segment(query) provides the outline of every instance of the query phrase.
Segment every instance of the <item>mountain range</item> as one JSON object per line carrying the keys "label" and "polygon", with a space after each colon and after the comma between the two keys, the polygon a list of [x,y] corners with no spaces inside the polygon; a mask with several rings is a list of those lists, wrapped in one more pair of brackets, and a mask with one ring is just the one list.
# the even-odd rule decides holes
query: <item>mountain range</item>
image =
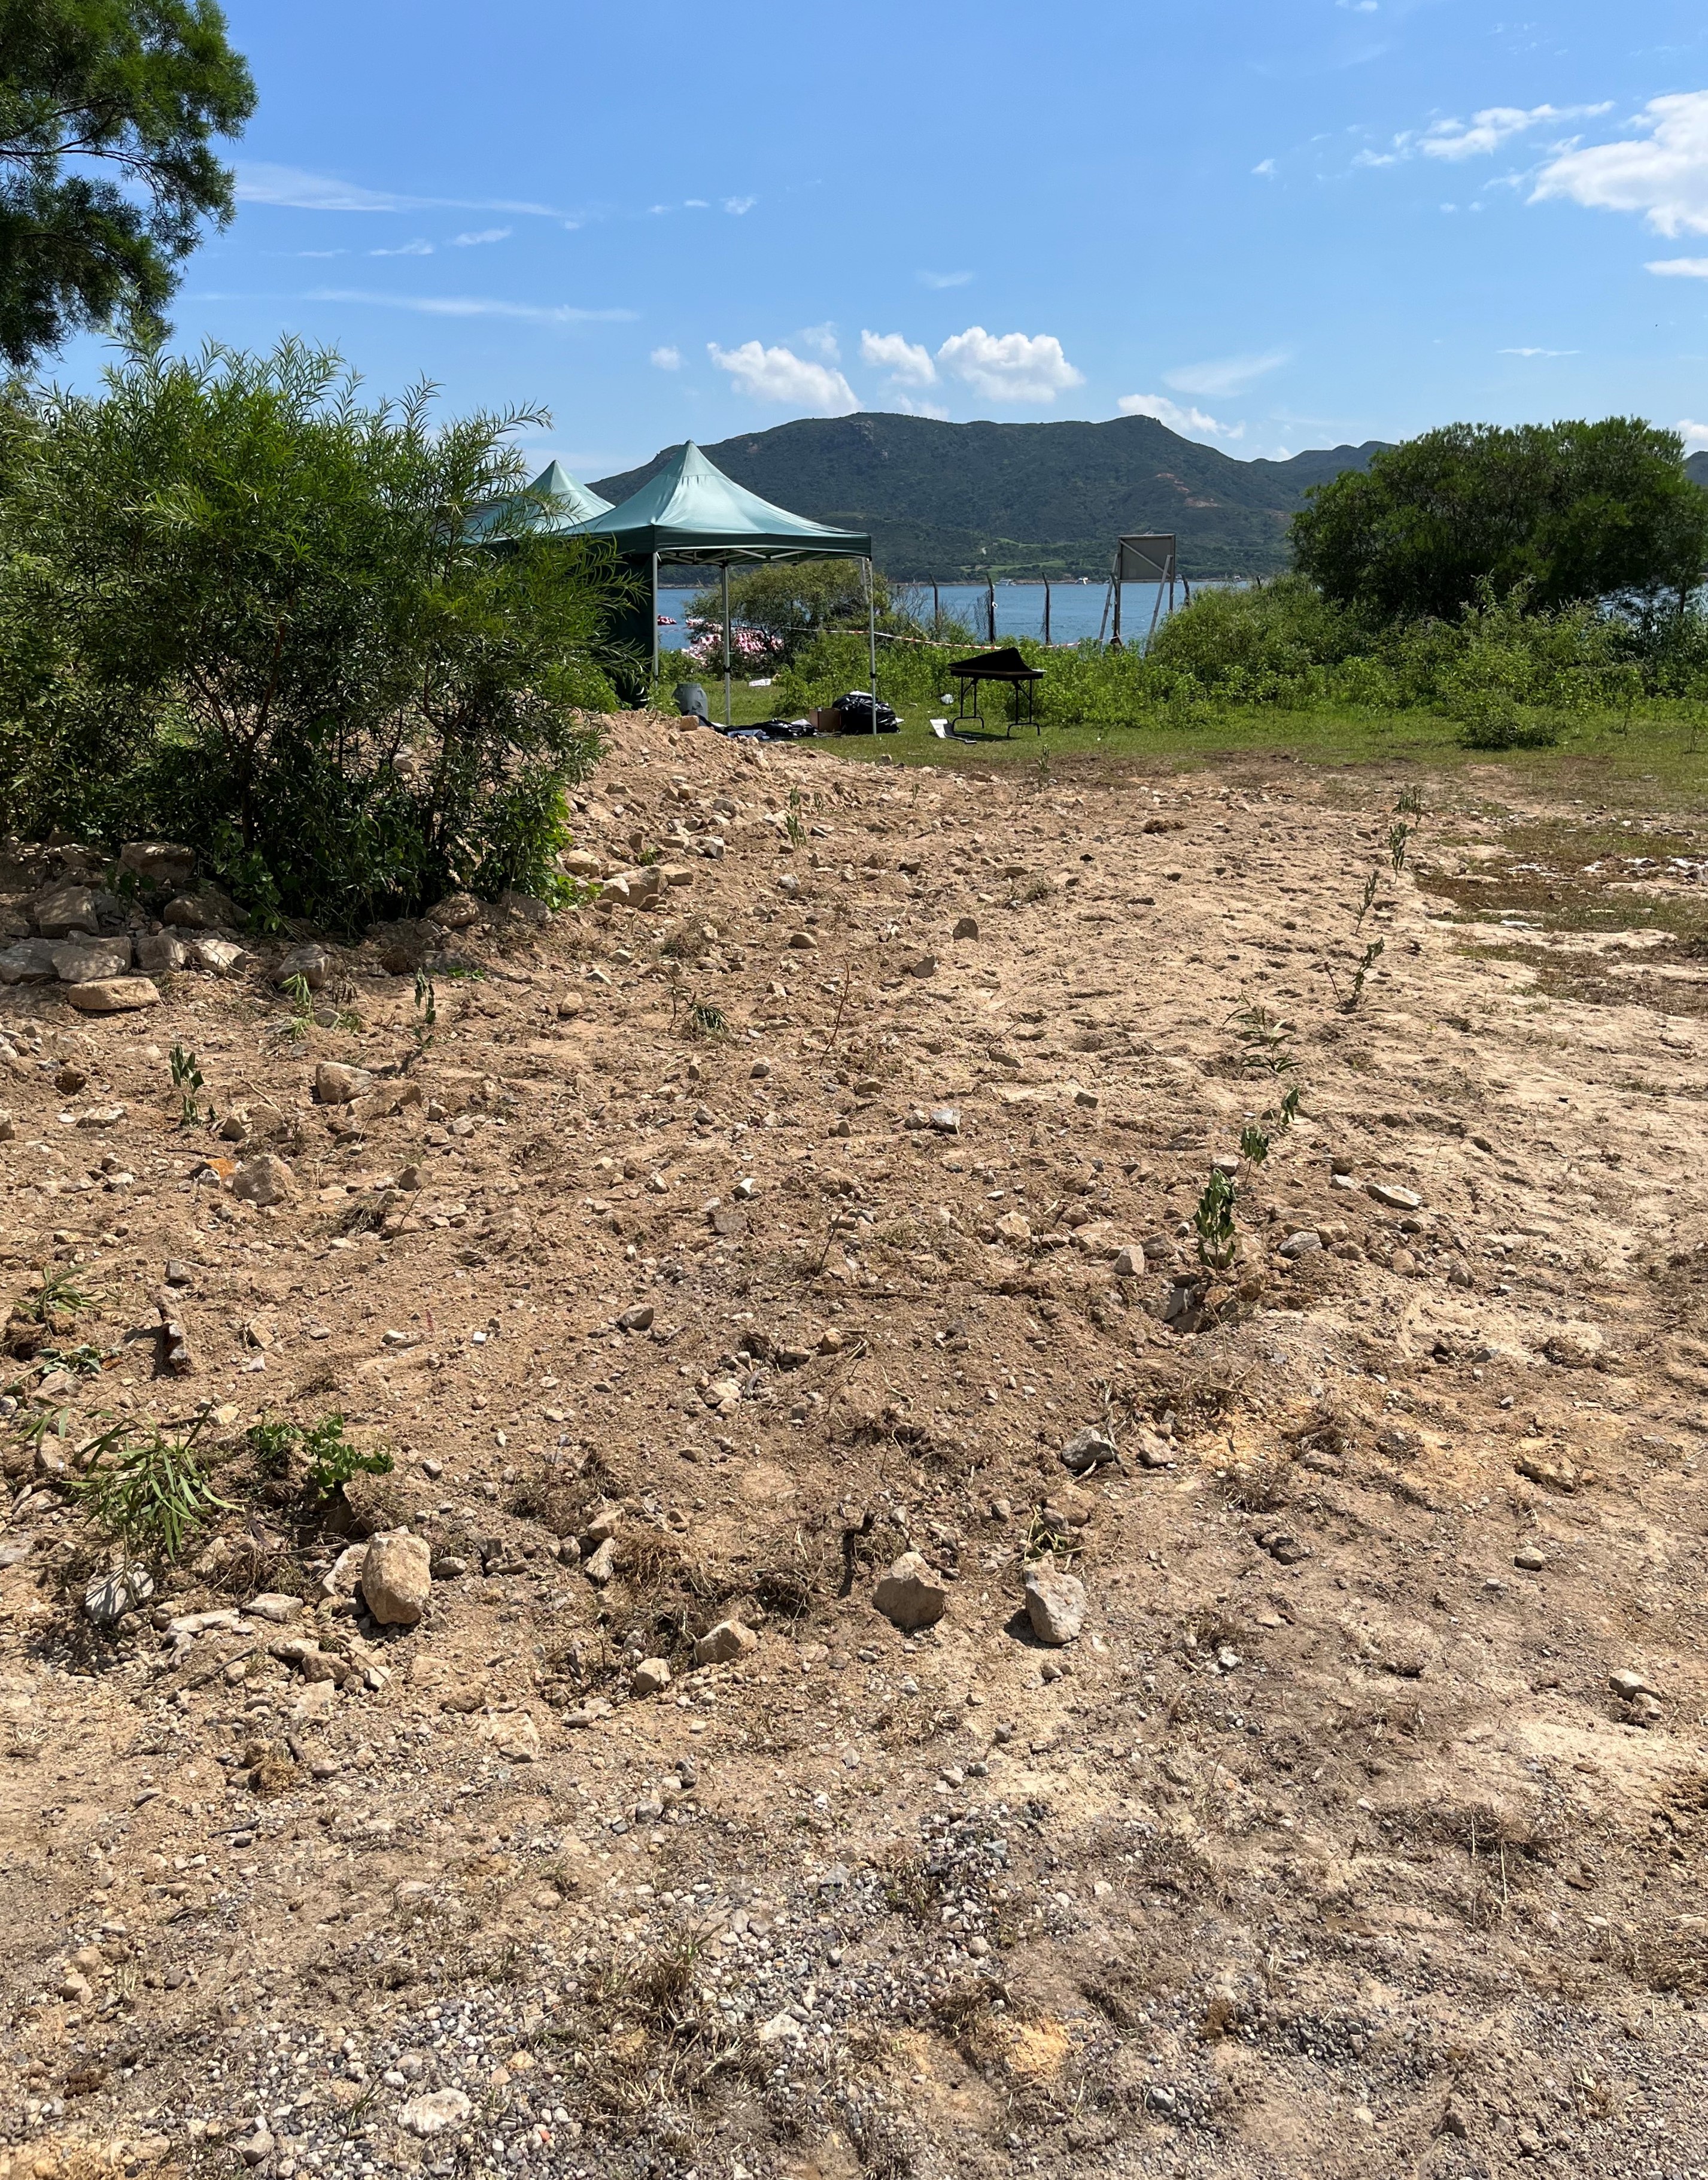
{"label": "mountain range", "polygon": [[[1118,534],[1159,531],[1177,535],[1181,567],[1189,578],[1277,574],[1288,564],[1288,525],[1310,488],[1349,468],[1364,468],[1385,442],[1304,452],[1288,459],[1241,460],[1177,434],[1148,416],[1096,422],[956,423],[898,414],[863,412],[838,419],[804,419],[707,446],[704,451],[728,476],[770,501],[833,526],[871,531],[878,563],[893,580],[953,580],[980,575],[1107,576]],[[677,449],[667,447],[642,466],[598,481],[594,489],[618,503],[652,476]]]}

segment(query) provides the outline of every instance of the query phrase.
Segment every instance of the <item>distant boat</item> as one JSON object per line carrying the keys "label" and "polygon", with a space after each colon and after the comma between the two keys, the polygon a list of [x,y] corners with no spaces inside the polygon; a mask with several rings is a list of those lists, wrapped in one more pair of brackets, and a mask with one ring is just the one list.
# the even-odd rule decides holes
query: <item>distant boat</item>
{"label": "distant boat", "polygon": [[678,624],[673,617],[664,614],[661,614],[656,616],[657,626],[675,627]]}

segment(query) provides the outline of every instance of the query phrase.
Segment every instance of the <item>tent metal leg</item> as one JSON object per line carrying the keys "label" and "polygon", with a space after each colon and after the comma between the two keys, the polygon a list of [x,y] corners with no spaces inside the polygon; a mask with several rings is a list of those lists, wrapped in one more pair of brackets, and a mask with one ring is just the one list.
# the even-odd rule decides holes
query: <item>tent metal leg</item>
{"label": "tent metal leg", "polygon": [[722,634],[723,649],[724,722],[727,729],[732,725],[731,617],[728,562],[725,560],[722,568]]}
{"label": "tent metal leg", "polygon": [[865,565],[869,617],[869,664],[870,691],[872,700],[872,731],[876,733],[876,706],[878,695],[876,669],[875,580],[875,563],[868,557]]}
{"label": "tent metal leg", "polygon": [[660,657],[658,587],[659,555],[656,551],[651,556],[651,675],[655,683],[659,677]]}

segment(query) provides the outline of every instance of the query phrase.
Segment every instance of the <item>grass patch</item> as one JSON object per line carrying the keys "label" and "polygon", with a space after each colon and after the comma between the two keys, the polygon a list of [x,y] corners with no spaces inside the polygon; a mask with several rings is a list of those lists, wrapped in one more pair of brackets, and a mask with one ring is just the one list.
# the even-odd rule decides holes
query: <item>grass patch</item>
{"label": "grass patch", "polygon": [[[802,747],[881,764],[975,771],[1031,768],[1040,786],[1058,786],[1125,768],[1145,777],[1247,759],[1440,773],[1456,796],[1557,795],[1626,807],[1700,807],[1708,792],[1708,757],[1699,722],[1685,707],[1657,703],[1638,712],[1577,714],[1557,746],[1494,753],[1464,748],[1455,721],[1432,712],[1326,706],[1296,712],[1271,707],[1223,707],[1204,724],[1183,726],[1162,715],[1117,725],[1051,726],[1039,737],[1023,729],[1010,740],[938,740],[922,708],[903,710],[900,731],[893,735],[816,738]],[[736,724],[772,717],[769,691],[736,690]]]}

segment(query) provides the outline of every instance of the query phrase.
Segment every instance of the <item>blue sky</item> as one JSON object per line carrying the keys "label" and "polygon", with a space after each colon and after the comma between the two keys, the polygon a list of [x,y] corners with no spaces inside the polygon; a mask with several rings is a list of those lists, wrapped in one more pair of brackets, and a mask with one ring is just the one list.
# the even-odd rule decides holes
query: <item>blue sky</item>
{"label": "blue sky", "polygon": [[[1442,421],[1638,412],[1708,439],[1708,19],[1700,4],[1562,0],[1505,19],[1481,0],[1074,0],[1054,9],[1007,0],[870,0],[849,8],[766,0],[590,7],[579,0],[226,0],[233,35],[255,70],[261,105],[239,146],[239,217],[191,261],[175,311],[178,341],[265,345],[286,329],[339,348],[376,392],[430,377],[457,409],[543,402],[554,423],[527,444],[590,478],[644,460],[662,446],[862,407],[1019,420],[1149,413],[1239,456],[1409,434]],[[82,342],[63,360],[63,376],[91,377],[100,352]]]}

